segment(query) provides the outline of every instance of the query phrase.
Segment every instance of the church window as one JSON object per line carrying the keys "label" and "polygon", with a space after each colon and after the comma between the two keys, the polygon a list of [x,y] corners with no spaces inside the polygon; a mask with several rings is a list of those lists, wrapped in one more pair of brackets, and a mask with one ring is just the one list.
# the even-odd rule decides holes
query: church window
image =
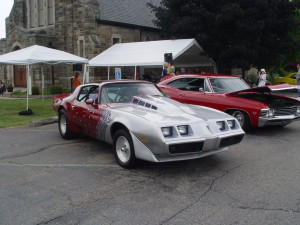
{"label": "church window", "polygon": [[54,23],[54,0],[48,0],[48,25],[53,25]]}
{"label": "church window", "polygon": [[45,25],[45,21],[44,14],[45,16],[44,7],[44,0],[38,0],[38,24],[39,26],[43,26]]}
{"label": "church window", "polygon": [[55,0],[28,0],[28,15],[29,27],[32,28],[39,28],[43,27],[43,28],[49,25],[54,25],[55,17]]}
{"label": "church window", "polygon": [[84,40],[84,36],[79,36],[78,39],[78,55],[81,57],[85,58],[85,47]]}
{"label": "church window", "polygon": [[121,35],[113,34],[112,37],[111,41],[112,39],[112,45],[123,42],[121,40]]}
{"label": "church window", "polygon": [[30,0],[29,2],[30,18],[30,25],[31,29],[33,27],[35,27],[35,18],[34,20],[35,12],[34,14],[35,10],[35,4],[34,6],[35,1],[34,0]]}

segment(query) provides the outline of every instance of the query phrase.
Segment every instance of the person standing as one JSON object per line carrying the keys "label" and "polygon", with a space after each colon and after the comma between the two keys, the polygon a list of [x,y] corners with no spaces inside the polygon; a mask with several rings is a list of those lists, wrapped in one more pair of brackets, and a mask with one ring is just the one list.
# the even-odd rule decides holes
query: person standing
{"label": "person standing", "polygon": [[72,89],[75,90],[77,86],[78,87],[80,84],[81,86],[81,81],[79,76],[79,72],[75,72],[72,85],[73,85]]}
{"label": "person standing", "polygon": [[0,93],[2,96],[3,92],[7,91],[6,90],[6,87],[4,83],[3,84],[2,80],[0,80]]}
{"label": "person standing", "polygon": [[[297,85],[300,85],[300,65],[298,62],[297,67],[297,71],[298,69],[296,76],[295,74],[296,77]],[[298,97],[300,97],[300,89],[297,89]]]}
{"label": "person standing", "polygon": [[266,80],[267,76],[265,69],[261,69],[259,74],[258,77],[258,87],[263,86],[267,85],[266,84]]}
{"label": "person standing", "polygon": [[163,68],[161,76],[162,78],[168,75],[169,75],[168,72],[169,63],[168,62],[164,62],[163,64]]}

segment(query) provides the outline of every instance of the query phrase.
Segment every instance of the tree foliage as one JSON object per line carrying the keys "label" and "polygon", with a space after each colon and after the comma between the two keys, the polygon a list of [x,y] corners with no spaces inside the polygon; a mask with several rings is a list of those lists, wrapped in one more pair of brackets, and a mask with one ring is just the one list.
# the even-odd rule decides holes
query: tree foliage
{"label": "tree foliage", "polygon": [[158,27],[161,28],[162,34],[165,38],[195,38],[203,48],[206,54],[217,62],[219,69],[223,72],[233,67],[238,67],[247,70],[252,66],[260,68],[278,64],[283,55],[292,55],[295,51],[299,50],[299,46],[297,38],[291,38],[297,36],[295,29],[299,29],[299,20],[295,19],[296,12],[299,6],[298,1],[282,0],[162,0],[161,6],[157,7],[153,5],[149,4],[152,9],[155,13],[157,18],[155,22]]}

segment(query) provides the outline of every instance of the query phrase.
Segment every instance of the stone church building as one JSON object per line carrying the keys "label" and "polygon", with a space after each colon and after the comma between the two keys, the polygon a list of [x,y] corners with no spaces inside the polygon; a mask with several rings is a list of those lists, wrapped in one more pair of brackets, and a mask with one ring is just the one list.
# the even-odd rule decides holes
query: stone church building
{"label": "stone church building", "polygon": [[[39,45],[60,50],[89,59],[91,59],[116,43],[134,42],[156,40],[160,40],[159,31],[155,26],[153,22],[155,17],[146,3],[150,2],[156,5],[160,5],[160,0],[14,0],[14,4],[9,16],[6,20],[6,38],[0,39],[0,54],[3,54],[34,45]],[[46,87],[56,84],[60,84],[65,87],[70,87],[70,79],[73,75],[74,71],[83,71],[82,65],[55,65],[53,66],[47,65],[44,70]],[[0,79],[9,82],[16,87],[26,87],[26,71],[25,66],[2,65],[0,68]],[[96,68],[90,67],[90,80],[100,80],[107,76],[106,68]],[[34,86],[40,86],[41,82],[41,72],[40,65],[31,66],[31,71]]]}

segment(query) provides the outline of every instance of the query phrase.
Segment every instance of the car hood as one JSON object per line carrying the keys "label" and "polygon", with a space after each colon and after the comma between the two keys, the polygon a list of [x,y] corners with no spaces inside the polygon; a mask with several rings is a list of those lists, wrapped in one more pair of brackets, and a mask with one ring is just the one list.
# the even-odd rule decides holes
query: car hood
{"label": "car hood", "polygon": [[119,110],[124,111],[144,118],[155,123],[161,124],[181,121],[206,121],[212,118],[217,119],[223,119],[230,116],[220,111],[210,108],[197,106],[195,107],[180,103],[169,98],[160,96],[144,96],[140,97],[134,97],[131,103],[125,104],[121,106],[111,107]]}
{"label": "car hood", "polygon": [[267,93],[265,92],[269,93],[273,91],[289,90],[294,89],[300,89],[300,85],[281,84],[280,84],[278,85],[268,85],[254,88],[246,89],[234,92],[227,93],[227,95],[234,95],[239,93],[248,92]]}

